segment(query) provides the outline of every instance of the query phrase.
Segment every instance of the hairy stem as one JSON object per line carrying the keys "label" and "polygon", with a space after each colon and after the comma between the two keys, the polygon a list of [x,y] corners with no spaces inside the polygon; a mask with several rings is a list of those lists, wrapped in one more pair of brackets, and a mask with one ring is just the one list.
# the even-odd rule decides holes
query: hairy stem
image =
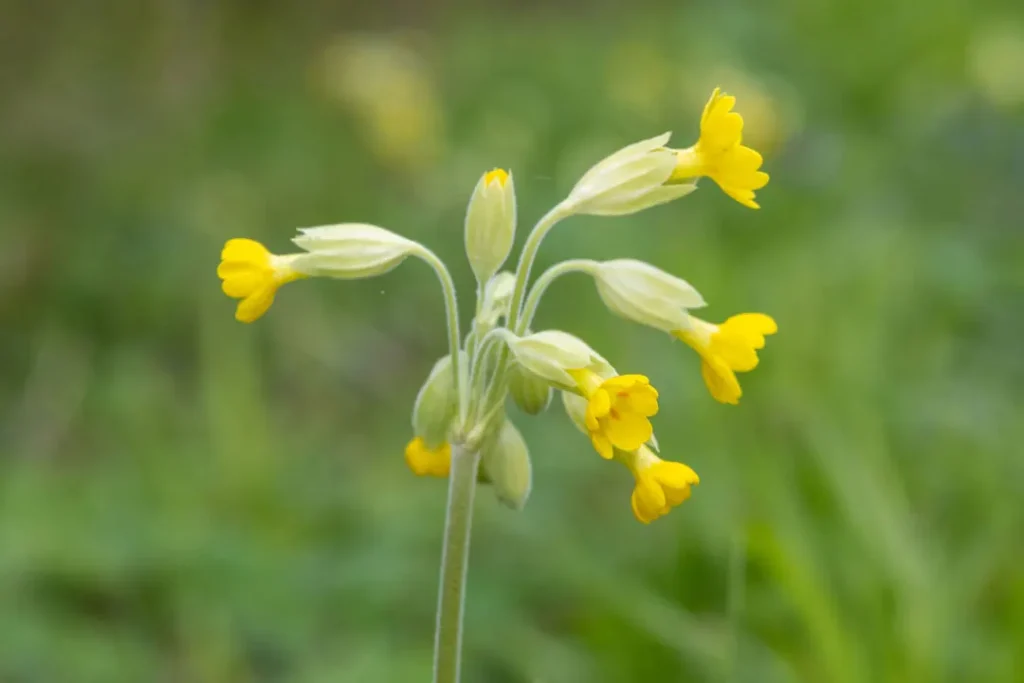
{"label": "hairy stem", "polygon": [[563,275],[573,272],[590,272],[597,266],[597,262],[589,259],[572,259],[555,264],[541,274],[531,289],[524,306],[518,324],[518,329],[512,330],[518,335],[524,334],[531,324],[542,297],[554,280]]}
{"label": "hairy stem", "polygon": [[434,665],[434,683],[459,683],[465,588],[469,554],[473,506],[479,461],[479,453],[465,449],[461,444],[452,444],[448,497],[440,577],[440,584],[436,623]]}
{"label": "hairy stem", "polygon": [[425,247],[420,246],[414,253],[433,268],[442,286],[445,302],[450,357],[459,409],[460,429],[465,419],[468,405],[468,396],[462,380],[463,376],[460,366],[460,354],[461,344],[457,300],[455,287],[449,271],[441,260],[431,251]]}
{"label": "hairy stem", "polygon": [[[506,325],[508,330],[516,330],[520,319],[522,306],[530,273],[538,250],[544,238],[556,224],[570,213],[563,203],[555,206],[537,222],[527,239],[517,265],[515,282]],[[496,401],[500,401],[506,386],[506,374],[509,358],[509,351],[506,345],[500,350],[495,373],[482,403],[485,411]]]}

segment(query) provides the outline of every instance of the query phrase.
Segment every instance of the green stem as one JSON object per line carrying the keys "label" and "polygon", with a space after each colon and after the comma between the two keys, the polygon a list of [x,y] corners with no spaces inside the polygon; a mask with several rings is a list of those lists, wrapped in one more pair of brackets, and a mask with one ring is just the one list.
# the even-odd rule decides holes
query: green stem
{"label": "green stem", "polygon": [[434,683],[459,683],[465,588],[470,543],[473,506],[479,461],[479,453],[466,450],[461,444],[453,444],[452,448],[448,498],[440,577],[440,584],[435,635]]}
{"label": "green stem", "polygon": [[[526,241],[517,266],[515,283],[509,309],[506,327],[509,331],[517,329],[529,276],[538,250],[544,238],[559,221],[571,213],[562,203],[556,206],[543,216],[534,227]],[[506,386],[506,374],[509,358],[509,351],[506,345],[500,351],[495,373],[482,404],[485,409],[499,399]]]}
{"label": "green stem", "polygon": [[531,289],[523,309],[518,325],[518,329],[512,331],[519,335],[523,335],[530,325],[543,295],[554,280],[563,275],[573,272],[591,272],[598,265],[596,261],[585,259],[571,259],[559,263],[549,268],[540,275]]}
{"label": "green stem", "polygon": [[459,409],[460,422],[459,429],[466,416],[468,398],[462,380],[463,376],[460,367],[460,354],[461,344],[457,300],[455,287],[449,271],[441,260],[429,249],[420,245],[414,253],[433,268],[441,284],[444,295],[448,331],[449,351]]}
{"label": "green stem", "polygon": [[516,329],[531,270],[538,250],[543,240],[550,231],[560,220],[569,214],[561,203],[553,208],[539,220],[531,232],[525,244],[517,266],[516,279],[510,306],[507,327],[512,330]]}

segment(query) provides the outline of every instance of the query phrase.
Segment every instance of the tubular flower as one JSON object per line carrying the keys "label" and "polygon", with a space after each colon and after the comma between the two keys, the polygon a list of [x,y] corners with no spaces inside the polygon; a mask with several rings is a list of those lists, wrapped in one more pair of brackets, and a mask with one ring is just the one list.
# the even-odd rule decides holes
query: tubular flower
{"label": "tubular flower", "polygon": [[647,524],[669,512],[672,508],[681,504],[690,497],[692,486],[699,484],[699,477],[691,468],[682,463],[662,460],[646,446],[641,447],[629,453],[620,452],[619,456],[632,471],[636,482],[631,501],[634,514],[640,522]]}
{"label": "tubular flower", "polygon": [[448,477],[451,463],[451,448],[449,443],[445,442],[435,449],[430,449],[421,437],[416,437],[407,444],[405,451],[405,459],[409,467],[417,476]]}
{"label": "tubular flower", "polygon": [[741,144],[743,124],[742,115],[732,111],[736,97],[723,94],[716,87],[704,109],[700,126],[700,137],[695,145],[677,152],[677,163],[669,182],[677,182],[708,175],[726,194],[745,206],[755,209],[761,208],[754,200],[756,190],[763,188],[769,182],[769,175],[759,170],[763,160],[758,152]]}
{"label": "tubular flower", "polygon": [[272,305],[277,289],[284,284],[307,276],[291,267],[298,255],[281,256],[272,254],[260,243],[251,239],[237,238],[226,242],[216,274],[223,280],[222,289],[229,297],[240,299],[235,316],[241,322],[250,323],[262,316]]}
{"label": "tubular flower", "polygon": [[756,351],[764,347],[766,335],[775,334],[778,326],[770,316],[760,313],[745,313],[733,316],[719,326],[691,317],[692,325],[689,330],[675,330],[673,334],[697,351],[702,359],[702,374],[709,391],[715,399],[722,403],[737,404],[743,392],[734,373],[752,371],[760,362]]}
{"label": "tubular flower", "polygon": [[595,450],[605,459],[612,459],[615,447],[625,451],[636,450],[652,437],[653,429],[649,418],[658,412],[658,393],[646,376],[636,374],[616,376],[604,380],[591,369],[569,370],[581,394],[587,399],[585,425]]}

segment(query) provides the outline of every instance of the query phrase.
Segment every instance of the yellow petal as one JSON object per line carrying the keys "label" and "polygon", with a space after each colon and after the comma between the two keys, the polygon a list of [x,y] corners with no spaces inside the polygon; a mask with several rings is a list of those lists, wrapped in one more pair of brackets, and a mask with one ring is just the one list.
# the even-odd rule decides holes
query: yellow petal
{"label": "yellow petal", "polygon": [[603,382],[602,387],[613,392],[618,391],[627,390],[637,385],[649,385],[650,381],[646,376],[638,374],[629,374],[627,375],[619,375],[608,379]]}
{"label": "yellow petal", "polygon": [[222,251],[221,256],[222,260],[227,261],[243,261],[261,264],[269,264],[270,258],[270,253],[262,244],[254,240],[246,238],[234,238],[227,241]]}
{"label": "yellow petal", "polygon": [[717,358],[705,358],[702,363],[702,375],[709,391],[714,398],[720,402],[730,404],[737,404],[742,394],[740,385],[733,371]]}
{"label": "yellow petal", "polygon": [[245,323],[249,323],[253,322],[265,314],[273,302],[277,289],[277,285],[273,281],[269,281],[238,304],[235,316],[238,321]]}
{"label": "yellow petal", "polygon": [[657,516],[657,514],[651,514],[650,511],[643,507],[642,506],[639,500],[637,489],[634,489],[631,498],[631,506],[634,514],[637,520],[645,524],[650,524]]}
{"label": "yellow petal", "polygon": [[761,348],[764,342],[763,336],[773,334],[777,332],[777,324],[772,317],[762,313],[743,313],[732,316],[723,323],[723,326],[734,327],[741,329],[747,332],[761,335],[761,345],[755,348]]}
{"label": "yellow petal", "polygon": [[758,347],[740,331],[730,331],[723,327],[712,338],[711,353],[722,361],[733,371],[746,372],[755,368],[758,364],[758,357],[754,349],[763,346],[763,341]]}
{"label": "yellow petal", "polygon": [[638,477],[633,495],[634,511],[640,521],[648,522],[661,516],[667,510],[667,500],[661,487],[648,475],[644,474]]}
{"label": "yellow petal", "polygon": [[651,385],[636,387],[630,392],[626,398],[628,402],[628,409],[638,414],[648,417],[656,415],[659,409],[658,402],[658,393]]}
{"label": "yellow petal", "polygon": [[[266,282],[267,278],[266,274],[250,269],[237,271],[226,276],[220,275],[223,278],[222,287],[223,292],[228,296],[234,298],[244,298],[249,296],[255,292],[260,286]],[[220,268],[217,273],[220,274]]]}
{"label": "yellow petal", "polygon": [[638,448],[651,438],[653,430],[650,420],[643,416],[633,413],[626,413],[618,416],[613,416],[602,423],[603,432],[615,447],[622,450],[631,451]]}
{"label": "yellow petal", "polygon": [[614,452],[612,443],[604,433],[599,431],[595,431],[591,433],[591,441],[595,449],[602,458],[609,460],[613,458]]}
{"label": "yellow petal", "polygon": [[608,392],[603,387],[596,390],[588,402],[588,413],[592,413],[593,417],[599,419],[607,416],[611,408],[611,399]]}
{"label": "yellow petal", "polygon": [[699,484],[699,478],[695,472],[683,463],[668,461],[664,461],[652,466],[650,473],[662,487],[665,494],[668,505],[673,507],[679,505],[690,497],[692,485]]}

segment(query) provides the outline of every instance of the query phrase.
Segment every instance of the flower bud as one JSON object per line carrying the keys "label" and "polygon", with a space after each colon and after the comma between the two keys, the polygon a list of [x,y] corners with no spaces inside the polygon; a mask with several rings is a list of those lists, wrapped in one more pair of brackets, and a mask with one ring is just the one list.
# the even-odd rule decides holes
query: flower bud
{"label": "flower bud", "polygon": [[512,176],[499,168],[483,175],[477,184],[468,205],[465,223],[465,239],[467,255],[478,282],[485,283],[495,274],[507,258],[514,240],[516,216],[516,203]]}
{"label": "flower bud", "polygon": [[526,413],[530,415],[536,415],[544,411],[550,403],[552,395],[552,389],[546,381],[522,367],[519,363],[513,363],[509,370],[508,379],[509,392],[517,406]]}
{"label": "flower bud", "polygon": [[579,338],[564,332],[553,330],[548,330],[521,337],[509,336],[507,340],[508,345],[516,359],[526,370],[559,387],[571,388],[576,385],[568,370],[587,368],[599,371],[610,366],[606,360]]}
{"label": "flower bud", "polygon": [[300,229],[300,235],[292,240],[295,244],[309,253],[296,262],[295,268],[308,275],[350,279],[371,277],[387,273],[401,263],[407,256],[422,248],[419,244],[380,227],[367,224],[350,223]]}
{"label": "flower bud", "polygon": [[610,310],[617,315],[635,322],[668,332],[689,328],[689,317],[685,310],[704,306],[705,302],[699,293],[685,281],[644,262],[631,259],[620,259],[600,263],[593,271],[599,295]]}
{"label": "flower bud", "polygon": [[422,439],[427,449],[435,449],[448,440],[448,432],[457,411],[458,399],[450,354],[437,361],[419,392],[414,404],[412,422],[414,434]]}
{"label": "flower bud", "polygon": [[566,201],[566,207],[574,213],[609,216],[630,214],[686,195],[696,189],[696,183],[679,183],[666,185],[676,165],[676,154],[664,146],[672,134],[665,133],[659,136],[629,145],[599,162],[586,173],[572,190]]}
{"label": "flower bud", "polygon": [[494,487],[495,492],[500,502],[514,510],[521,510],[529,496],[532,484],[532,468],[527,446],[518,430],[510,421],[505,420],[494,444],[482,452],[482,466]]}

